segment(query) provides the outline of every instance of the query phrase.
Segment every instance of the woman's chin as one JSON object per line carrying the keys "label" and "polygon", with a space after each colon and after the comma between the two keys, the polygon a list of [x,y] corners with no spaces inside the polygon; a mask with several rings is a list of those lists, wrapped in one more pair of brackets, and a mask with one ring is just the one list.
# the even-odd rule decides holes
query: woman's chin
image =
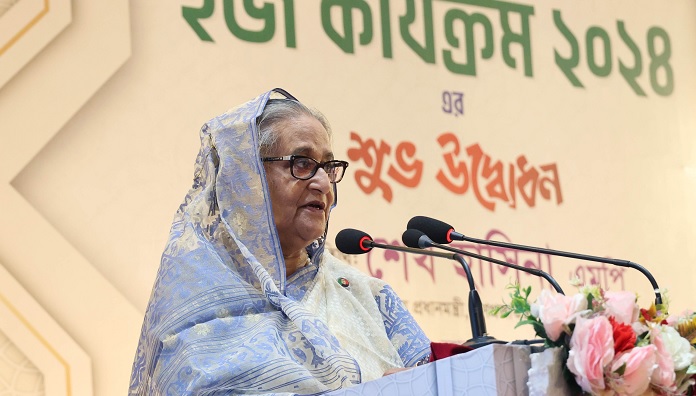
{"label": "woman's chin", "polygon": [[323,223],[319,225],[315,224],[308,225],[298,230],[301,238],[307,242],[306,244],[307,246],[317,239],[324,235],[324,229],[325,225]]}
{"label": "woman's chin", "polygon": [[319,213],[307,213],[303,216],[299,217],[296,217],[295,222],[297,232],[304,236],[310,237],[309,236],[315,235],[317,236],[311,240],[313,240],[317,238],[322,235],[326,226],[326,218],[323,212]]}

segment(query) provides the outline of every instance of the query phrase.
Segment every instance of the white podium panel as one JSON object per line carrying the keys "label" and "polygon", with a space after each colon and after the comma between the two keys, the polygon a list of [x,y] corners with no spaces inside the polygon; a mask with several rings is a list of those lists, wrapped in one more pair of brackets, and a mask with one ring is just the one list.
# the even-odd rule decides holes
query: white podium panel
{"label": "white podium panel", "polygon": [[530,366],[530,348],[526,346],[493,344],[475,350],[394,374],[350,388],[326,394],[333,396],[382,395],[417,396],[449,396],[469,394],[476,395],[516,396],[528,394],[527,383],[527,373]]}

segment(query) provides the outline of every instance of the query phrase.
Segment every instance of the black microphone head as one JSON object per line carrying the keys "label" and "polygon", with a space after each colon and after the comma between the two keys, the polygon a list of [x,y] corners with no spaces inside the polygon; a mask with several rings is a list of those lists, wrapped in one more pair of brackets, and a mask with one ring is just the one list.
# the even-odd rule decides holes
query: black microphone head
{"label": "black microphone head", "polygon": [[335,239],[336,247],[342,252],[346,254],[363,254],[369,252],[372,248],[367,242],[373,242],[372,238],[365,232],[355,229],[347,228],[338,232]]}
{"label": "black microphone head", "polygon": [[413,248],[417,248],[421,249],[426,247],[428,247],[422,244],[423,240],[423,237],[427,238],[427,236],[420,230],[408,228],[402,235],[402,242],[407,246]]}
{"label": "black microphone head", "polygon": [[450,234],[455,230],[451,225],[438,220],[424,216],[415,216],[408,222],[407,229],[415,229],[422,232],[435,242],[439,244],[448,244],[452,242]]}

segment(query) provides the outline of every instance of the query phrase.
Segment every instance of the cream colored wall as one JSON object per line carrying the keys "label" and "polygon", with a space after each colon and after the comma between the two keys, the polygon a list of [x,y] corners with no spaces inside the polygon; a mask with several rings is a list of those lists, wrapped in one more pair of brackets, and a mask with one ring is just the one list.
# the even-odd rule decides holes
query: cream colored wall
{"label": "cream colored wall", "polygon": [[[37,2],[45,13],[1,55],[3,85],[0,94],[0,132],[3,136],[0,148],[0,206],[2,210],[0,225],[0,263],[4,269],[2,273],[2,331],[43,372],[46,394],[91,395],[123,394],[127,385],[134,345],[142,315],[84,256],[61,231],[59,225],[53,224],[12,185],[12,181],[49,141],[55,137],[130,56],[130,18],[128,2],[74,2]],[[26,61],[20,68],[12,68],[15,56]],[[53,14],[68,15],[68,22],[52,19]],[[12,16],[10,8],[0,21]],[[14,8],[31,1],[21,0]],[[30,23],[37,14],[24,21]]]}
{"label": "cream colored wall", "polygon": [[[336,157],[347,159],[357,144],[350,132],[395,146],[402,142],[413,142],[425,167],[417,188],[408,188],[386,176],[386,166],[397,166],[394,155],[387,157],[382,177],[392,188],[392,201],[361,189],[355,174],[370,169],[363,160],[353,160],[340,189],[340,204],[332,215],[331,236],[344,227],[360,228],[379,238],[398,241],[409,217],[423,214],[445,219],[466,234],[482,237],[492,229],[501,230],[514,242],[628,259],[645,265],[670,292],[674,312],[692,306],[691,289],[694,277],[696,200],[696,116],[692,108],[696,102],[696,3],[686,0],[667,3],[644,1],[600,2],[538,1],[530,18],[533,77],[506,65],[502,56],[499,11],[434,1],[434,19],[439,22],[450,8],[485,14],[492,23],[495,47],[492,59],[477,58],[477,76],[456,75],[445,68],[442,51],[449,48],[440,22],[435,24],[436,63],[425,63],[405,44],[397,25],[407,2],[391,2],[393,59],[383,57],[378,1],[370,1],[374,26],[372,44],[361,46],[356,42],[361,19],[355,16],[356,53],[347,54],[331,41],[322,27],[319,1],[294,1],[297,48],[286,46],[282,2],[274,0],[278,24],[274,38],[263,45],[240,40],[227,30],[220,1],[211,17],[200,22],[215,42],[202,41],[182,17],[182,7],[201,7],[202,1],[161,2],[20,0],[26,11],[0,16],[0,39],[14,43],[0,55],[0,247],[0,330],[40,371],[51,394],[124,394],[142,319],[172,216],[190,185],[200,126],[211,117],[272,87],[283,87],[303,101],[320,108],[333,123]],[[557,164],[564,203],[538,198],[535,208],[519,202],[515,208],[499,202],[493,212],[482,207],[471,190],[457,196],[435,180],[444,153],[435,138],[448,130],[456,134],[463,148],[477,143],[494,159],[508,165],[524,154],[532,165]],[[466,283],[448,262],[429,267],[373,251],[369,257],[349,259],[365,272],[378,269],[408,303],[421,325],[434,340],[464,340],[470,336],[466,316],[423,309],[426,303],[466,301]],[[650,86],[646,33],[654,25],[669,32],[675,90],[668,96],[657,95]],[[610,76],[598,77],[587,68],[585,33],[590,26],[601,26],[611,38],[614,62]],[[581,62],[576,71],[585,88],[573,87],[554,62],[554,49],[567,58],[570,48],[553,21],[553,10],[561,10],[564,21],[580,40]],[[638,80],[647,96],[636,96],[619,72],[618,59],[631,68],[631,54],[616,31],[621,20],[642,54],[643,71]],[[492,304],[500,301],[512,276],[472,262],[483,301]],[[442,91],[463,91],[465,115],[457,117],[442,112]],[[625,288],[640,292],[642,306],[651,302],[650,284],[634,272],[625,271]],[[532,336],[511,330],[513,322],[488,318],[489,331],[501,340]],[[564,286],[579,264],[553,258],[554,274]],[[27,26],[49,4],[50,8],[18,37],[8,26]],[[241,22],[252,30],[262,25],[248,17]],[[540,282],[523,276],[521,280],[539,290]],[[482,30],[476,30],[476,47],[483,45]],[[521,62],[522,52],[513,44],[512,55]],[[340,15],[334,10],[331,21],[340,28]],[[422,37],[416,23],[412,34]]]}

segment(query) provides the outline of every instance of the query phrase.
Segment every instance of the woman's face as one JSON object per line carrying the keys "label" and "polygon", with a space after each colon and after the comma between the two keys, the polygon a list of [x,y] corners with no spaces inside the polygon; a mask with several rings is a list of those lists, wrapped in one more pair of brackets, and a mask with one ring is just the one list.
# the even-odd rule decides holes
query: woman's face
{"label": "woman's face", "polygon": [[[333,191],[327,173],[320,168],[313,177],[307,180],[298,180],[292,176],[289,161],[265,162],[266,176],[269,187],[275,222],[284,256],[291,255],[305,248],[324,233],[330,207],[333,202]],[[302,116],[284,120],[275,125],[278,136],[275,152],[269,153],[270,158],[290,155],[303,155],[320,162],[334,159],[327,131],[319,121],[311,116]]]}

